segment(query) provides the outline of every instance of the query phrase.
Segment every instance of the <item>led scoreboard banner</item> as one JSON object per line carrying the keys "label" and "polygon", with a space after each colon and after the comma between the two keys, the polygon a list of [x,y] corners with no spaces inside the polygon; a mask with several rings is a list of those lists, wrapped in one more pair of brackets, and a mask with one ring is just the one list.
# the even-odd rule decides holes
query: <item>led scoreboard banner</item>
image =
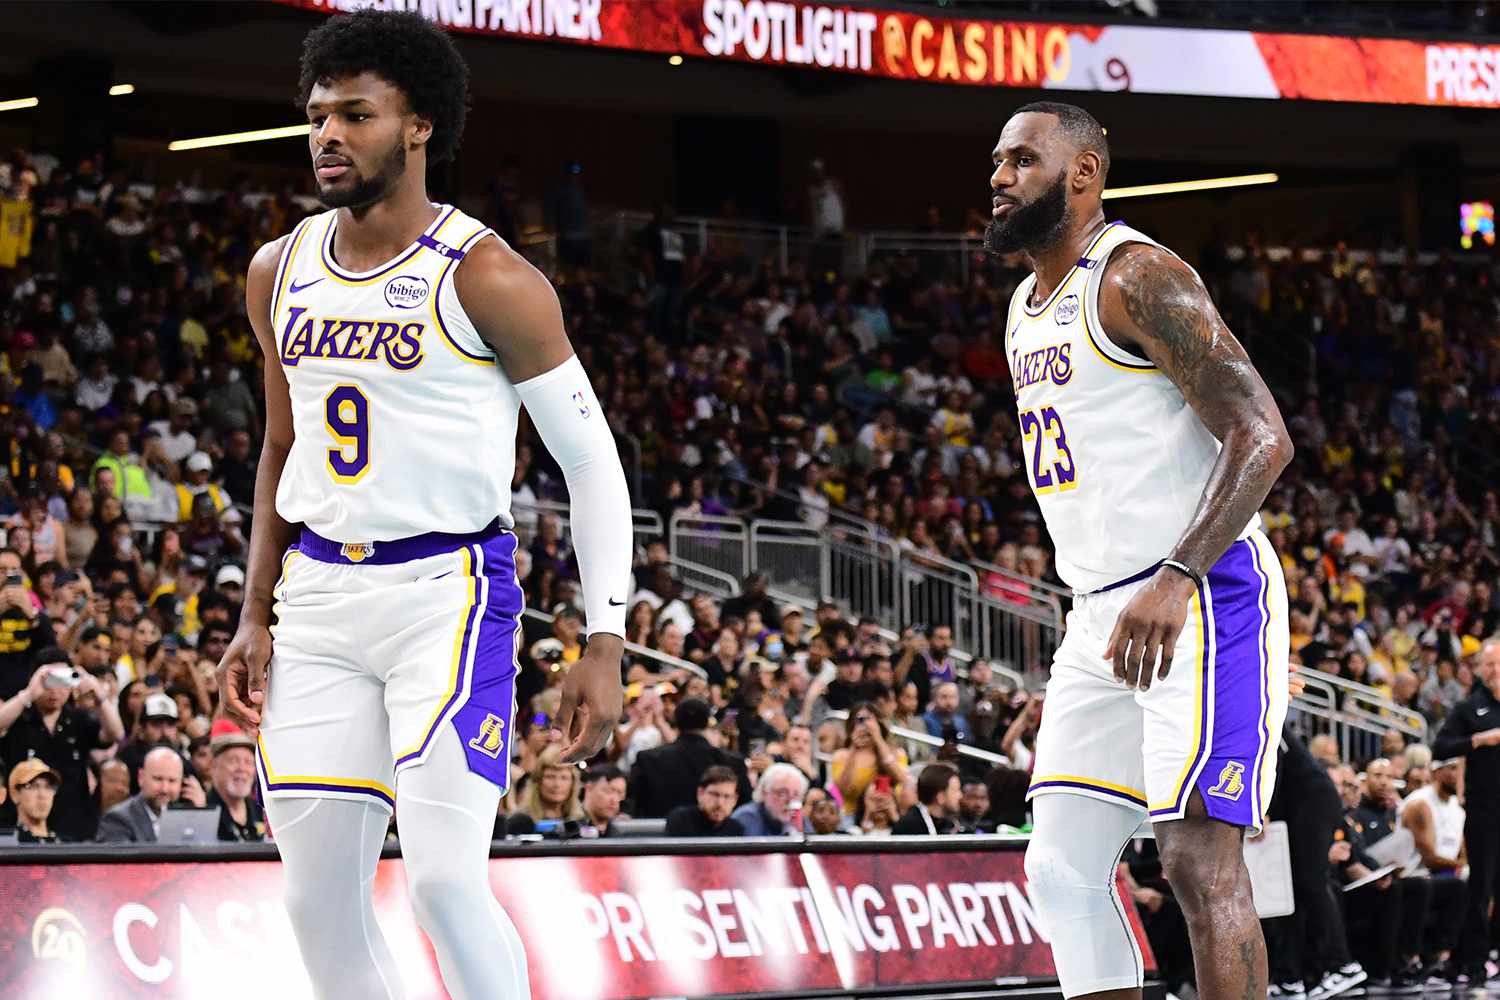
{"label": "led scoreboard banner", "polygon": [[495,37],[537,40],[664,54],[970,86],[1000,86],[1269,99],[1282,98],[1443,106],[1500,107],[1500,44],[1131,25],[1097,25],[965,18],[883,8],[799,0],[267,0],[327,14],[367,7],[414,10],[452,30]]}

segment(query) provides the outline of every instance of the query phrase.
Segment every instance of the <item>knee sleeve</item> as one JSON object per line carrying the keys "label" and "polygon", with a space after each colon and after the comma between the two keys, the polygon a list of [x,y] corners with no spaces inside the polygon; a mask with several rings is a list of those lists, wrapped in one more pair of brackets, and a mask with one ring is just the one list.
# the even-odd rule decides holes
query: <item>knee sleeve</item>
{"label": "knee sleeve", "polygon": [[371,803],[325,798],[314,799],[272,797],[266,803],[270,825],[283,861],[284,883],[283,898],[316,1000],[401,1000],[406,995],[397,968],[375,918],[371,888],[387,826],[388,811]]}
{"label": "knee sleeve", "polygon": [[1025,869],[1033,901],[1050,941],[1062,993],[1069,998],[1108,990],[1140,987],[1143,982],[1142,954],[1115,886],[1116,868],[1124,846],[1139,825],[1141,814],[1124,807],[1078,795],[1046,794],[1033,799],[1035,829],[1025,857]]}
{"label": "knee sleeve", "polygon": [[530,1000],[526,955],[519,934],[491,892],[488,871],[489,850],[500,789],[470,770],[454,727],[444,727],[426,762],[403,771],[398,779],[397,804],[400,839],[414,912],[433,946],[446,986],[454,1000]]}

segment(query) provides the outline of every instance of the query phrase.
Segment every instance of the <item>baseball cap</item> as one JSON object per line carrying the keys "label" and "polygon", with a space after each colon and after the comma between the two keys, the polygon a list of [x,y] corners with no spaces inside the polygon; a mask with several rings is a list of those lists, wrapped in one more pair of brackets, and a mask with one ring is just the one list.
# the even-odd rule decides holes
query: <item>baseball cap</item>
{"label": "baseball cap", "polygon": [[551,609],[551,613],[556,617],[568,617],[581,618],[581,614],[576,606],[570,602],[557,602]]}
{"label": "baseball cap", "polygon": [[174,413],[181,416],[194,417],[198,415],[199,409],[196,401],[191,398],[184,397],[177,400],[174,406]]}
{"label": "baseball cap", "polygon": [[184,559],[181,565],[184,572],[189,572],[197,576],[206,577],[208,570],[208,563],[206,559],[200,555],[193,554]]}
{"label": "baseball cap", "polygon": [[780,616],[784,619],[790,615],[795,614],[800,616],[804,614],[802,608],[795,604],[788,603],[782,606],[780,610]]}
{"label": "baseball cap", "polygon": [[214,722],[210,734],[210,751],[215,757],[225,750],[236,747],[242,747],[253,750],[256,745],[255,739],[243,731],[229,719],[220,719]]}
{"label": "baseball cap", "polygon": [[190,472],[202,472],[211,471],[212,467],[212,461],[209,455],[202,451],[195,451],[186,459],[186,469]]}
{"label": "baseball cap", "polygon": [[1462,763],[1464,759],[1462,756],[1458,756],[1433,761],[1431,767],[1434,771],[1447,767],[1456,765]]}
{"label": "baseball cap", "polygon": [[216,587],[232,584],[243,586],[245,582],[245,573],[238,565],[228,564],[220,568],[215,580]]}
{"label": "baseball cap", "polygon": [[15,347],[28,350],[36,347],[37,342],[35,337],[31,332],[23,331],[16,334],[12,342]]}
{"label": "baseball cap", "polygon": [[29,758],[20,762],[11,770],[8,780],[8,787],[12,797],[21,788],[43,775],[50,775],[56,785],[61,785],[61,777],[59,772],[49,766],[39,758]]}
{"label": "baseball cap", "polygon": [[172,697],[163,693],[157,693],[147,697],[143,712],[143,718],[147,720],[158,719],[168,719],[175,722],[180,718],[176,702]]}

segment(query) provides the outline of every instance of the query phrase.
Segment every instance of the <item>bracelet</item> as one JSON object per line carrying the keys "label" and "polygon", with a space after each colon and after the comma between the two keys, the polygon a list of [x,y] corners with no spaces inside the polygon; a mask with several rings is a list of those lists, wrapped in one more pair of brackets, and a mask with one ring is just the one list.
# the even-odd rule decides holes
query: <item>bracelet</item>
{"label": "bracelet", "polygon": [[1201,589],[1203,583],[1201,575],[1185,564],[1175,560],[1169,559],[1164,559],[1161,564],[1163,567],[1170,568],[1186,576],[1193,581],[1196,587]]}

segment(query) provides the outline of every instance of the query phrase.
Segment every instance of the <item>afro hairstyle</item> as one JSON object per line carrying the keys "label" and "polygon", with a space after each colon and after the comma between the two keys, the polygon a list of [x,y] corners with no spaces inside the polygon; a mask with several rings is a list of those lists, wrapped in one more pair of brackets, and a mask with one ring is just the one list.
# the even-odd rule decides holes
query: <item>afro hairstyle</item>
{"label": "afro hairstyle", "polygon": [[330,18],[307,34],[301,54],[297,109],[305,108],[313,88],[321,81],[345,78],[369,72],[385,80],[404,93],[411,111],[434,125],[425,149],[429,165],[451,160],[461,143],[469,101],[467,65],[446,33],[417,13],[366,9]]}

